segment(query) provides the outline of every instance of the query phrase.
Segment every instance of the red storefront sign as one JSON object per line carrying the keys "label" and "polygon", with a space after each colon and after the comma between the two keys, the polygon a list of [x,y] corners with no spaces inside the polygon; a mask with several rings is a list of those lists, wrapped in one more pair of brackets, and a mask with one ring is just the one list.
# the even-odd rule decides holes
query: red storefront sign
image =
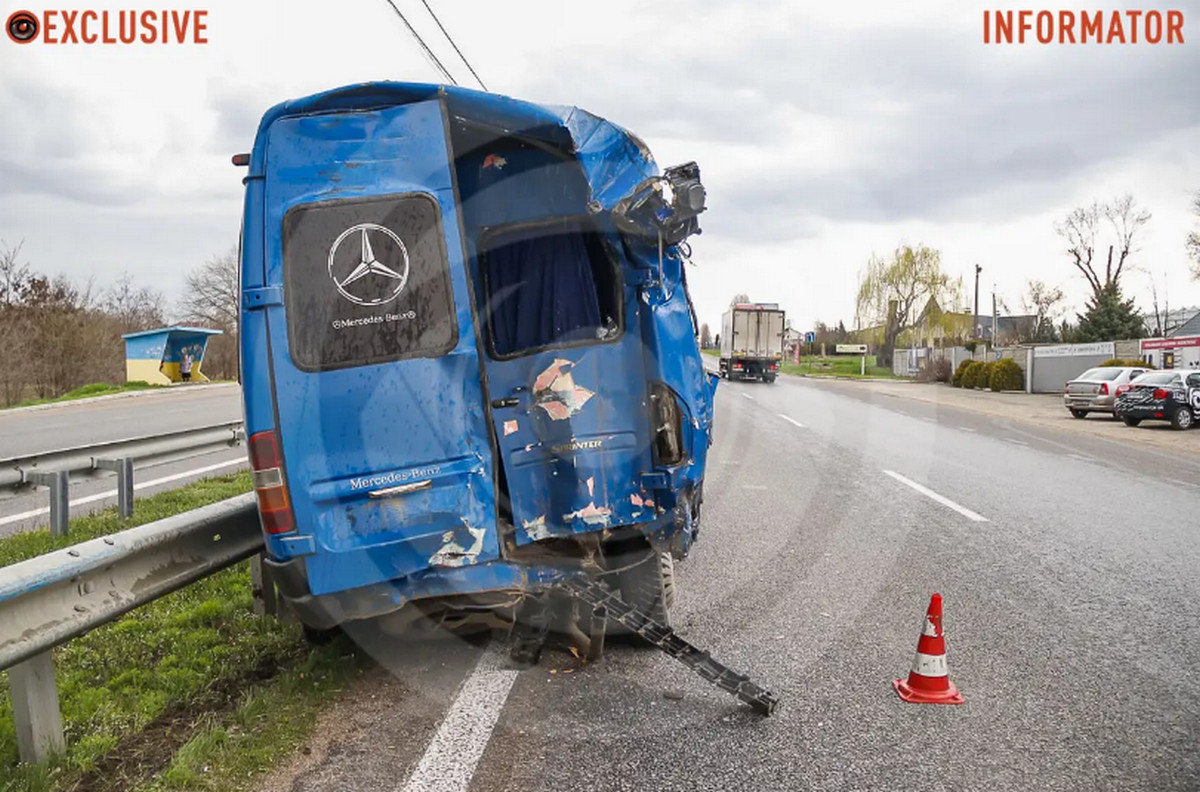
{"label": "red storefront sign", "polygon": [[1164,349],[1177,349],[1189,347],[1200,347],[1200,336],[1141,340],[1141,352]]}

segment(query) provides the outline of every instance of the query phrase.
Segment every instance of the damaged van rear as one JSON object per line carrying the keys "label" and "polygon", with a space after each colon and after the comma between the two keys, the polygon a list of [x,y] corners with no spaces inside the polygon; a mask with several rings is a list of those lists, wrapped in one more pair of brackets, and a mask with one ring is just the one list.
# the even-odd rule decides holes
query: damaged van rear
{"label": "damaged van rear", "polygon": [[282,103],[264,114],[249,158],[241,246],[241,368],[248,445],[270,572],[290,606],[311,631],[404,610],[451,621],[479,617],[512,619],[517,606],[571,576],[589,575],[665,623],[671,601],[673,562],[684,558],[697,537],[706,458],[711,439],[715,379],[704,372],[686,280],[687,236],[696,233],[705,195],[694,163],[660,172],[642,141],[622,128],[576,108],[547,107],[456,87],[371,82]]}

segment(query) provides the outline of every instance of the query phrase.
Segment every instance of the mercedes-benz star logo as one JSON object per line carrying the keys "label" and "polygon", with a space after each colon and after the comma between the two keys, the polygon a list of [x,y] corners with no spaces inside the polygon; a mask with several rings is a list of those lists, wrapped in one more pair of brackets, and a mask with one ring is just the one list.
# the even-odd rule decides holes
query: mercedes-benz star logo
{"label": "mercedes-benz star logo", "polygon": [[[375,223],[359,223],[341,233],[330,248],[328,262],[329,275],[340,294],[351,302],[366,306],[382,305],[398,297],[404,288],[409,274],[409,257],[406,247],[397,235],[389,229]],[[341,244],[352,237],[358,241],[358,255],[337,257]],[[371,239],[373,235],[386,259],[399,260],[400,266],[396,268],[387,265],[376,256]]]}

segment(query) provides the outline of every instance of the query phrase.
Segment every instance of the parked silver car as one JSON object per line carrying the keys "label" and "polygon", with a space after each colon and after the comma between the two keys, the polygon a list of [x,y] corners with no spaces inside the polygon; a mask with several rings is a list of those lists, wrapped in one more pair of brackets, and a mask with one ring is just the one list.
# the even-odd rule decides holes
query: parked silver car
{"label": "parked silver car", "polygon": [[1115,416],[1115,407],[1116,397],[1127,389],[1131,380],[1147,372],[1151,368],[1123,367],[1096,367],[1088,370],[1066,384],[1063,397],[1065,406],[1075,418],[1083,419],[1091,412],[1103,412]]}

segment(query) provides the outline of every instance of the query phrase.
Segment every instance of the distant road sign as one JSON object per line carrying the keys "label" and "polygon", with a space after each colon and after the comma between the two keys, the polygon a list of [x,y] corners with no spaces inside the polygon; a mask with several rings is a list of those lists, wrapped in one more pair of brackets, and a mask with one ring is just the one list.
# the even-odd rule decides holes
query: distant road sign
{"label": "distant road sign", "polygon": [[843,354],[866,354],[868,348],[866,344],[837,344],[835,348],[836,353]]}
{"label": "distant road sign", "polygon": [[815,332],[810,331],[805,334],[805,343],[815,343]]}

